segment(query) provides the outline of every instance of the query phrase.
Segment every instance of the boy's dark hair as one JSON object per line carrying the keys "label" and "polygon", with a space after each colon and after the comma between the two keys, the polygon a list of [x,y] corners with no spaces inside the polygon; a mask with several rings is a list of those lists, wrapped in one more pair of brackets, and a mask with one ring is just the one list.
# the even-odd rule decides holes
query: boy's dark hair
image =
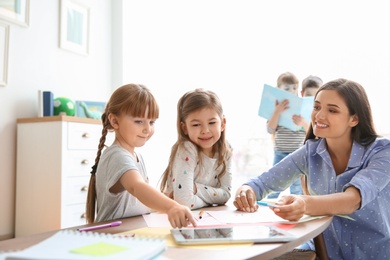
{"label": "boy's dark hair", "polygon": [[302,91],[305,91],[305,89],[310,88],[317,88],[321,87],[323,83],[322,79],[317,76],[309,75],[311,76],[306,77],[302,82]]}

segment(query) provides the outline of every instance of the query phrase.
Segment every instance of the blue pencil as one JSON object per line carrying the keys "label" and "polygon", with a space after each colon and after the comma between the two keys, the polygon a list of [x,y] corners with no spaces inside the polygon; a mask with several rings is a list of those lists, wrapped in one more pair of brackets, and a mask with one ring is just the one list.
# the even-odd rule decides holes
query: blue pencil
{"label": "blue pencil", "polygon": [[262,206],[273,207],[273,208],[278,207],[276,204],[266,202],[262,201],[257,201],[257,204]]}

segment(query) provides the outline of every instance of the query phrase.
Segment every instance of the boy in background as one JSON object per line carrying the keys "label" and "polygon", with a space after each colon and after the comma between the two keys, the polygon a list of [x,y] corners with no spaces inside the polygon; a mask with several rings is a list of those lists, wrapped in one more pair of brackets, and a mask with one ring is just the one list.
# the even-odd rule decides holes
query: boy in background
{"label": "boy in background", "polygon": [[[314,96],[323,83],[322,79],[317,76],[315,76],[311,75],[307,77],[302,81],[302,85],[301,96],[304,97]],[[302,117],[299,115],[294,115],[293,118],[293,122],[297,125],[303,127],[303,128],[305,132],[306,133],[309,127],[309,123]]]}
{"label": "boy in background", "polygon": [[[268,121],[267,124],[267,132],[273,135],[274,145],[274,158],[273,165],[279,163],[282,159],[302,146],[306,135],[306,132],[309,127],[309,123],[304,118],[299,115],[294,115],[292,119],[296,125],[301,126],[298,131],[294,131],[279,125],[278,124],[280,116],[283,112],[289,108],[289,104],[288,100],[284,100],[281,102],[276,101],[274,113]],[[277,87],[290,92],[296,95],[298,95],[299,80],[292,72],[285,72],[280,75],[277,80]],[[310,75],[303,80],[301,95],[304,96],[312,96],[317,92],[318,88],[322,85],[322,81],[319,77]],[[290,187],[290,194],[303,194],[300,179],[297,179]],[[280,192],[269,194],[268,198],[277,198],[280,194]]]}

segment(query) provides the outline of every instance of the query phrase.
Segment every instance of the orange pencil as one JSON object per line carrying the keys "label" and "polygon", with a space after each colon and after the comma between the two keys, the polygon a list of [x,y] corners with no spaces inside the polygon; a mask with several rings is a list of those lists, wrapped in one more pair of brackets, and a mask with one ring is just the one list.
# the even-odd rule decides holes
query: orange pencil
{"label": "orange pencil", "polygon": [[199,212],[199,219],[202,219],[202,214],[203,216],[204,212],[203,210]]}

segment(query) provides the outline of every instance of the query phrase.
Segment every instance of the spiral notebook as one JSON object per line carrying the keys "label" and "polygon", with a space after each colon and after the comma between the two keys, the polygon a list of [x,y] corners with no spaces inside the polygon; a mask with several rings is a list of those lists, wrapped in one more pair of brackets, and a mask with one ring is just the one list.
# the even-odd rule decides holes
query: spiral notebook
{"label": "spiral notebook", "polygon": [[90,232],[81,232],[74,230],[62,230],[45,240],[35,245],[24,250],[0,255],[0,259],[13,260],[39,260],[56,259],[60,260],[85,259],[148,259],[152,259],[163,253],[166,249],[166,244],[165,239],[158,237],[129,237],[117,235],[105,234]]}

